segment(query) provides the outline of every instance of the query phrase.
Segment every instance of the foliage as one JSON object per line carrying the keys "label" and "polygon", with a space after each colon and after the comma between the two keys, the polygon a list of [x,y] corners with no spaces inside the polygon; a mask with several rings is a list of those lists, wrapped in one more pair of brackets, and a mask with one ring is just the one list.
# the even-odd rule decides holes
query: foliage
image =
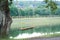
{"label": "foliage", "polygon": [[14,7],[10,8],[11,17],[12,16],[17,16],[18,14],[18,9],[15,7]]}
{"label": "foliage", "polygon": [[46,4],[47,2],[46,8],[50,8],[51,12],[54,13],[55,12],[57,8],[57,4],[51,0],[45,0]]}
{"label": "foliage", "polygon": [[[46,0],[47,2],[46,3],[48,4],[44,5],[41,5],[41,7],[39,3],[39,6],[34,7],[36,8],[30,7],[20,8],[16,7],[13,3],[10,7],[11,16],[35,16],[38,15],[36,16],[40,15],[38,16],[43,15],[41,16],[46,15],[50,15],[50,14],[53,15],[60,15],[59,12],[59,10],[57,9],[60,9],[60,8],[57,8],[58,7],[56,3],[52,1]],[[45,8],[45,6],[46,6],[46,7]],[[48,9],[49,8],[51,9]],[[51,13],[52,13],[53,14],[51,14]]]}
{"label": "foliage", "polygon": [[49,0],[45,0],[45,1],[47,4]]}
{"label": "foliage", "polygon": [[[33,16],[34,14],[34,16],[38,14],[39,15],[47,15],[51,14],[52,15],[49,9],[45,8],[41,7],[43,8],[33,8],[35,9],[31,8],[21,9],[22,8],[18,9],[17,7],[10,7],[11,16]],[[60,8],[59,8],[55,11],[56,12],[52,14],[56,15],[60,15],[59,13],[60,11],[59,12]],[[34,13],[33,14],[33,12],[34,12]]]}

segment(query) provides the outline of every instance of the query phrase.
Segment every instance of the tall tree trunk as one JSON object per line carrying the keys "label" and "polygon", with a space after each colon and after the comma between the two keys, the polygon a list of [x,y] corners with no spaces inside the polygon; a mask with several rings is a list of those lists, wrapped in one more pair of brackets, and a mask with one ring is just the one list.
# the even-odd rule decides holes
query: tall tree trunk
{"label": "tall tree trunk", "polygon": [[10,27],[12,22],[12,20],[10,14],[8,2],[8,0],[6,0],[4,5],[0,8],[4,9],[1,11],[4,11],[2,21],[2,26],[0,26],[1,27],[0,30],[0,37],[4,38],[8,36]]}

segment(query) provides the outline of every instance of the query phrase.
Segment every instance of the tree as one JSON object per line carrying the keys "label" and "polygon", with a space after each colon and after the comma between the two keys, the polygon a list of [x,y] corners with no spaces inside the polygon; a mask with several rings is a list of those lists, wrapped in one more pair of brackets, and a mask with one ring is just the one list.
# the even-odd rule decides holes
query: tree
{"label": "tree", "polygon": [[45,3],[47,3],[46,8],[50,8],[52,14],[55,13],[55,12],[57,8],[57,4],[52,0],[45,0]]}
{"label": "tree", "polygon": [[13,0],[10,0],[10,4],[8,1],[9,0],[0,0],[0,15],[1,13],[0,18],[0,37],[3,38],[7,37],[9,33],[10,26],[12,22],[11,15],[10,17],[10,12],[9,5],[11,5],[12,1]]}
{"label": "tree", "polygon": [[19,14],[17,7],[10,7],[10,12],[11,16],[18,16]]}

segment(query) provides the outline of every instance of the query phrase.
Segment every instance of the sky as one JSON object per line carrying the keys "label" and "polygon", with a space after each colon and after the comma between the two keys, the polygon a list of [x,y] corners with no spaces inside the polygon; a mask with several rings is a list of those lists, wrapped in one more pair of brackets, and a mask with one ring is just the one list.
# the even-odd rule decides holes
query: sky
{"label": "sky", "polygon": [[[16,1],[45,1],[43,0],[13,0]],[[56,1],[60,1],[60,0],[56,0]]]}

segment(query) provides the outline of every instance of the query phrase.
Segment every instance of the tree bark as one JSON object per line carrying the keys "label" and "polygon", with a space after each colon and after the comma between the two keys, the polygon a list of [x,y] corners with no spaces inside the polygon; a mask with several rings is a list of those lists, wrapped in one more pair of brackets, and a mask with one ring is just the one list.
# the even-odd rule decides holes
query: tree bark
{"label": "tree bark", "polygon": [[[4,11],[2,20],[1,24],[2,23],[0,27],[0,37],[4,38],[7,37],[8,37],[9,31],[12,21],[12,19],[10,15],[10,11],[8,3],[8,0],[5,1],[5,4],[2,5],[4,6],[0,7],[1,8],[2,8],[3,13]],[[1,9],[0,8],[0,10],[1,10]]]}

